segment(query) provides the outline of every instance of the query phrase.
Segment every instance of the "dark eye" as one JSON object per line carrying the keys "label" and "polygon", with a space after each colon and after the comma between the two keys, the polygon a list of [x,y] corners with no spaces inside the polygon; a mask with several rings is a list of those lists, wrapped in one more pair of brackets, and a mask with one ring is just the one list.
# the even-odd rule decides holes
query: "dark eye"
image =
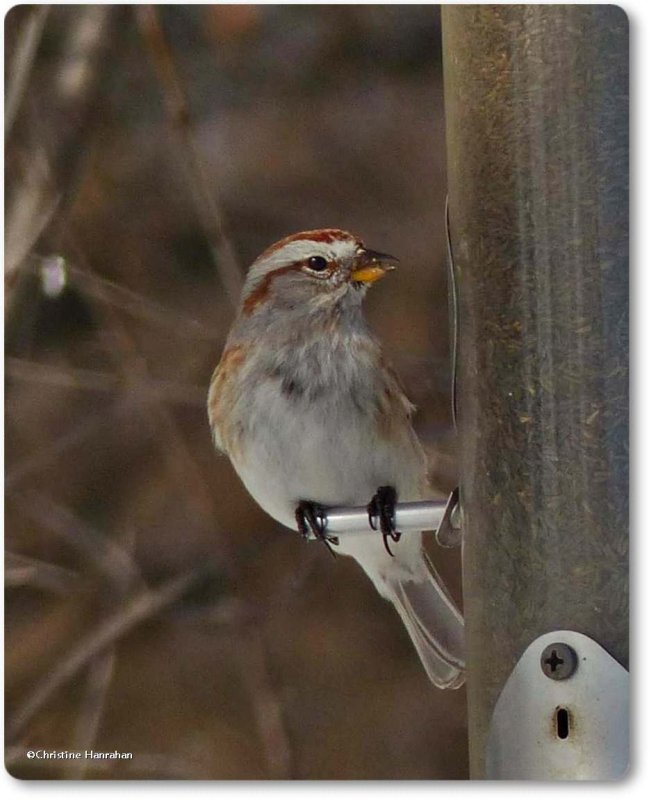
{"label": "dark eye", "polygon": [[314,256],[309,258],[307,263],[309,268],[315,271],[322,271],[328,267],[328,263],[325,257],[319,256]]}

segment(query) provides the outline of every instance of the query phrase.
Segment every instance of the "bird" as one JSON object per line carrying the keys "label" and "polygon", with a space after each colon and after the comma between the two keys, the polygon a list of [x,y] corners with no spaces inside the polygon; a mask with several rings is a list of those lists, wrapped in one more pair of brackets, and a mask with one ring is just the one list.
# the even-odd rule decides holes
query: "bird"
{"label": "bird", "polygon": [[[430,681],[439,688],[458,688],[465,682],[464,619],[423,547],[421,533],[411,531],[401,537],[394,524],[396,502],[428,499],[426,456],[412,425],[413,407],[363,315],[363,300],[369,287],[397,266],[398,258],[367,248],[358,236],[333,227],[291,234],[263,251],[247,271],[237,313],[210,383],[207,408],[215,449],[227,454],[242,483],[259,506],[282,525],[305,536],[311,532],[334,553],[354,557],[381,595],[394,606],[412,641]],[[326,533],[326,507],[366,505],[373,532],[333,535]]]}

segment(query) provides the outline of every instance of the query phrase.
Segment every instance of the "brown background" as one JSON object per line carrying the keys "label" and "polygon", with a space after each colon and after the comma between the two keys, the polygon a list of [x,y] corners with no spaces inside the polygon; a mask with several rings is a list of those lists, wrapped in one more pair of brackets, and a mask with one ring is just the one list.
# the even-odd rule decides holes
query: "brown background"
{"label": "brown background", "polygon": [[[444,239],[445,158],[438,7],[425,6],[175,6],[138,14],[131,8],[55,7],[43,15],[40,41],[22,88],[16,76],[29,60],[24,41],[40,7],[21,6],[5,18],[7,91],[21,99],[7,138],[6,443],[7,618],[6,622],[7,766],[14,776],[36,778],[284,778],[321,779],[456,778],[467,777],[465,693],[432,689],[398,619],[351,561],[331,558],[323,547],[304,543],[272,522],[248,497],[226,459],[212,451],[203,402],[233,314],[223,288],[218,240],[200,191],[218,200],[237,259],[245,268],[267,244],[301,228],[340,227],[359,233],[370,246],[399,255],[403,267],[369,294],[368,314],[419,409],[416,426],[432,455],[431,468],[441,489],[453,482]],[[133,751],[133,760],[85,764],[26,760],[25,751],[36,748]],[[55,297],[44,292],[43,272],[59,256],[67,286]],[[458,597],[459,556],[430,547]]]}

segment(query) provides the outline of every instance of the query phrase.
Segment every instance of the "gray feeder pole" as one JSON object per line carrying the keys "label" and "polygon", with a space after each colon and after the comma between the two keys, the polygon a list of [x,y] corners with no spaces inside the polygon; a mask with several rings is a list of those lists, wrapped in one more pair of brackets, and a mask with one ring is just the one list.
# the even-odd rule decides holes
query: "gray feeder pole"
{"label": "gray feeder pole", "polygon": [[[446,6],[442,13],[449,176],[449,221],[459,308],[458,403],[464,543],[464,594],[467,631],[470,754],[472,777],[618,778],[626,769],[628,632],[628,25],[624,11],[612,5]],[[593,740],[598,724],[605,738]]]}

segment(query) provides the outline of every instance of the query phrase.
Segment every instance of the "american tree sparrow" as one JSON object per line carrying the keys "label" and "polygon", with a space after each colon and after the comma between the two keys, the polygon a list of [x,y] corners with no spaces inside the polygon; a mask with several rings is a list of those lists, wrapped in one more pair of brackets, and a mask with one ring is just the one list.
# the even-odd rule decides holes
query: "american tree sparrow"
{"label": "american tree sparrow", "polygon": [[[395,606],[412,640],[430,679],[439,688],[458,688],[464,681],[463,640],[464,629],[462,617],[422,547],[422,533],[409,533],[400,538],[393,525],[394,502],[427,499],[426,457],[410,422],[414,408],[406,397],[393,370],[384,361],[379,343],[368,329],[360,306],[369,286],[395,266],[396,259],[367,249],[356,236],[334,228],[298,233],[276,243],[259,256],[248,272],[239,309],[209,389],[208,412],[216,448],[228,454],[234,467],[250,494],[265,511],[285,526],[304,533],[310,529],[335,552],[355,557],[382,596]],[[322,507],[368,503],[371,520],[377,520],[381,533],[330,537],[322,527]]]}

